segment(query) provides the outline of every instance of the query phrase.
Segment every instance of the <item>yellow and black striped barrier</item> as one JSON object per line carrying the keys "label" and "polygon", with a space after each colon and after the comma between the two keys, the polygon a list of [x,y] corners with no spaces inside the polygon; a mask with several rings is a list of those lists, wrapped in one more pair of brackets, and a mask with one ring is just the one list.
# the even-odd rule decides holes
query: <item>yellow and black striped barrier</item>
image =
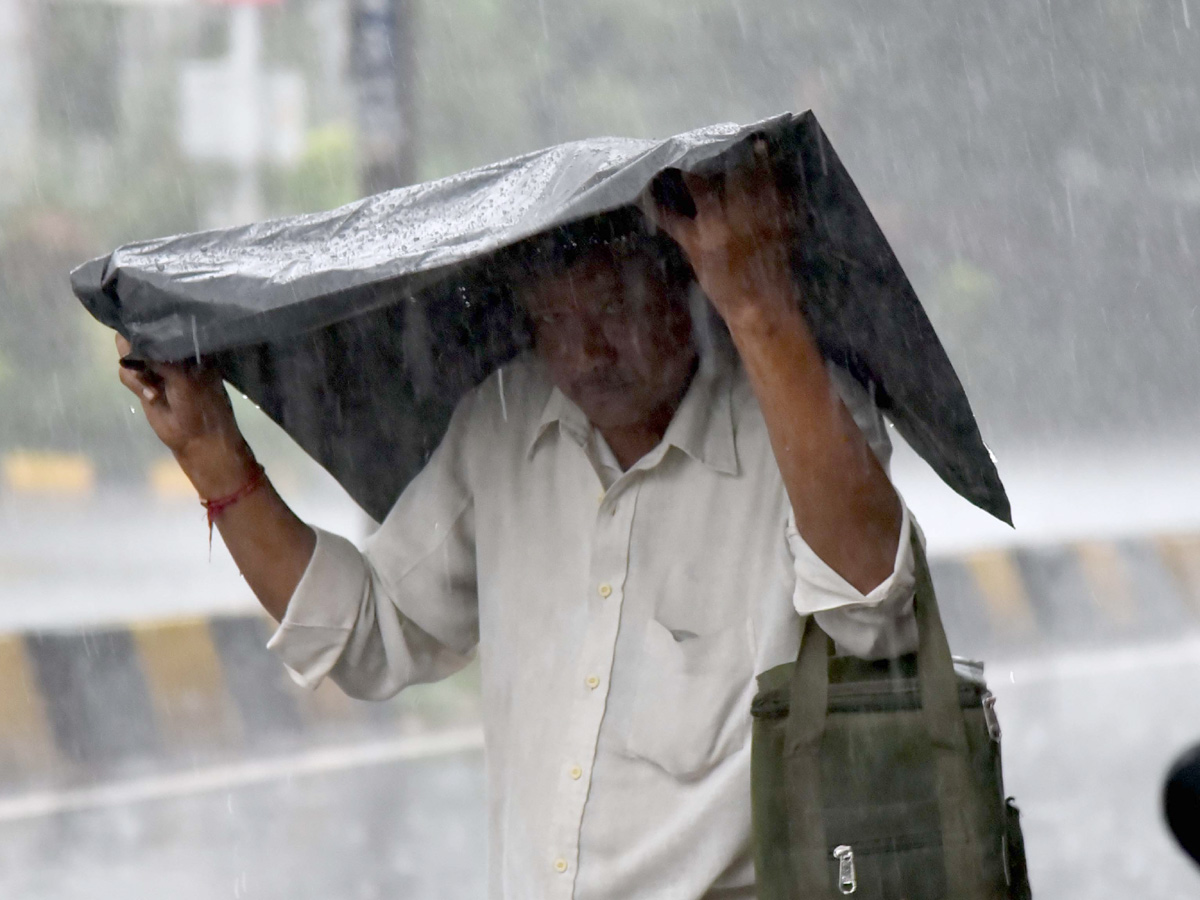
{"label": "yellow and black striped barrier", "polygon": [[[97,475],[97,468],[91,458],[84,454],[47,451],[20,450],[0,454],[0,493],[40,498],[53,497],[68,499],[91,497],[101,485]],[[168,455],[149,462],[143,476],[143,484],[149,494],[161,500],[196,500],[196,492],[174,459]],[[285,486],[298,480],[296,469],[285,461],[274,465],[272,473],[273,482]]]}
{"label": "yellow and black striped barrier", "polygon": [[477,709],[470,671],[442,685],[421,687],[415,694],[379,704],[348,699],[330,682],[311,693],[293,684],[278,661],[264,649],[273,624],[263,616],[245,615],[148,623],[96,630],[30,632],[0,636],[0,788],[86,781],[168,763],[191,764],[291,748],[304,743],[354,740],[387,731],[422,731],[474,721]]}
{"label": "yellow and black striped barrier", "polygon": [[[421,731],[471,722],[478,711],[469,673],[452,683],[422,687],[383,704],[349,700],[331,683],[310,694],[296,686],[264,647],[273,624],[264,617],[251,615],[141,623],[116,628],[0,634],[0,789],[87,780],[155,765],[184,764],[290,748],[305,743],[355,739],[388,731]],[[1200,534],[983,551],[932,560],[942,613],[956,653],[970,657],[995,658],[1166,638],[1200,627]]]}
{"label": "yellow and black striped barrier", "polygon": [[1095,540],[1043,546],[979,551],[930,561],[942,614],[955,651],[966,656],[1013,655],[1064,647],[1078,647],[1165,638],[1200,626],[1200,535],[1176,535],[1123,540]]}
{"label": "yellow and black striped barrier", "polygon": [[85,496],[92,493],[96,482],[95,467],[89,458],[80,454],[45,452],[41,451],[19,451],[7,453],[0,458],[0,480],[8,491],[24,494],[70,496]]}

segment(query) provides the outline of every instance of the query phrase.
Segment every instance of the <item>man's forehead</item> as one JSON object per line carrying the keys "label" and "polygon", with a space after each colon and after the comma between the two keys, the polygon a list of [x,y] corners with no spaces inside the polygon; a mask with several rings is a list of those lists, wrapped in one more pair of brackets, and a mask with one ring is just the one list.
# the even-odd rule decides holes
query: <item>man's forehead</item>
{"label": "man's forehead", "polygon": [[562,302],[578,295],[579,290],[593,287],[608,292],[622,290],[625,273],[637,262],[629,255],[619,255],[604,247],[598,247],[573,260],[570,264],[539,267],[535,265],[525,272],[516,287],[517,293],[530,303]]}

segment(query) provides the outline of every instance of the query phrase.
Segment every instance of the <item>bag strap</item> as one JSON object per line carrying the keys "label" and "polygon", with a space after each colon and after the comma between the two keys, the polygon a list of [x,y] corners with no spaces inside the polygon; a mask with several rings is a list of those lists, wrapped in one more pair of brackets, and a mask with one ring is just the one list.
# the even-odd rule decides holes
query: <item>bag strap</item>
{"label": "bag strap", "polygon": [[797,661],[793,667],[790,686],[789,711],[784,733],[784,792],[788,823],[789,847],[793,884],[797,897],[815,900],[835,897],[829,881],[828,843],[825,835],[821,786],[820,750],[825,728],[828,700],[828,662],[832,649],[832,640],[821,631],[813,616],[806,619]]}
{"label": "bag strap", "polygon": [[918,630],[918,677],[921,689],[923,716],[936,759],[939,813],[943,838],[953,836],[961,840],[962,852],[945,854],[948,896],[968,898],[989,897],[981,836],[985,820],[971,772],[971,753],[967,737],[965,717],[959,701],[958,682],[948,641],[938,608],[931,575],[921,542],[914,531],[912,542],[916,577],[914,599]]}
{"label": "bag strap", "polygon": [[[943,834],[959,838],[966,852],[945,854],[948,895],[960,899],[987,897],[980,832],[984,820],[973,785],[965,721],[959,701],[957,678],[923,547],[914,528],[911,541],[916,577],[914,603],[918,632],[918,674],[924,719],[937,766],[938,802]],[[789,713],[785,730],[784,753],[787,760],[785,784],[794,879],[800,895],[807,897],[835,897],[829,878],[828,844],[825,837],[821,793],[820,748],[825,731],[828,702],[828,660],[833,644],[810,615],[807,620],[790,682]]]}
{"label": "bag strap", "polygon": [[965,723],[959,701],[957,676],[948,642],[940,616],[926,559],[919,541],[914,536],[913,545],[916,584],[914,594],[914,602],[918,631],[918,673],[924,718],[929,736],[935,747],[951,750],[966,758],[969,754]]}

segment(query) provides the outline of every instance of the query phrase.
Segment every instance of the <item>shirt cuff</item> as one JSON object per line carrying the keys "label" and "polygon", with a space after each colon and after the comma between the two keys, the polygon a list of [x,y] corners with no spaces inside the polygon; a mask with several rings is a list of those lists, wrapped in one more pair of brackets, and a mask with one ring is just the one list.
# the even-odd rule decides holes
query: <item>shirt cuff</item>
{"label": "shirt cuff", "polygon": [[[902,499],[902,519],[897,549],[892,571],[886,579],[865,595],[848,582],[813,551],[802,538],[796,526],[793,513],[789,510],[786,529],[787,539],[795,564],[796,586],[794,601],[797,612],[804,616],[853,604],[858,605],[877,606],[901,595],[911,598],[915,585],[915,566],[911,545],[911,533],[916,524]],[[917,534],[925,545],[918,527]]]}
{"label": "shirt cuff", "polygon": [[911,539],[914,530],[923,547],[924,538],[901,497],[902,519],[896,556],[891,575],[866,595],[850,584],[818,556],[802,539],[790,513],[786,536],[795,561],[796,585],[793,603],[800,616],[814,615],[818,624],[836,642],[839,652],[867,659],[889,658],[916,651],[917,634],[913,603],[916,578]]}
{"label": "shirt cuff", "polygon": [[335,665],[345,649],[358,617],[362,601],[369,584],[369,576],[365,560],[357,548],[347,539],[314,527],[317,539],[313,555],[289,602],[283,619],[265,646],[282,661],[293,681],[307,689],[314,689]]}

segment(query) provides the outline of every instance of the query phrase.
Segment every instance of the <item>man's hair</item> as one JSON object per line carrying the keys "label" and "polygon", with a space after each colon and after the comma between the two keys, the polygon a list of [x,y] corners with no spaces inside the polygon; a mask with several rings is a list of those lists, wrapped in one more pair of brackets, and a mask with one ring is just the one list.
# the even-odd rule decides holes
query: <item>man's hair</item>
{"label": "man's hair", "polygon": [[640,211],[630,206],[615,211],[564,225],[528,239],[504,251],[502,265],[510,285],[516,287],[523,281],[561,274],[582,260],[598,252],[609,253],[615,259],[643,257],[656,265],[668,284],[681,290],[694,280],[692,270],[680,246],[662,231],[654,228]]}

